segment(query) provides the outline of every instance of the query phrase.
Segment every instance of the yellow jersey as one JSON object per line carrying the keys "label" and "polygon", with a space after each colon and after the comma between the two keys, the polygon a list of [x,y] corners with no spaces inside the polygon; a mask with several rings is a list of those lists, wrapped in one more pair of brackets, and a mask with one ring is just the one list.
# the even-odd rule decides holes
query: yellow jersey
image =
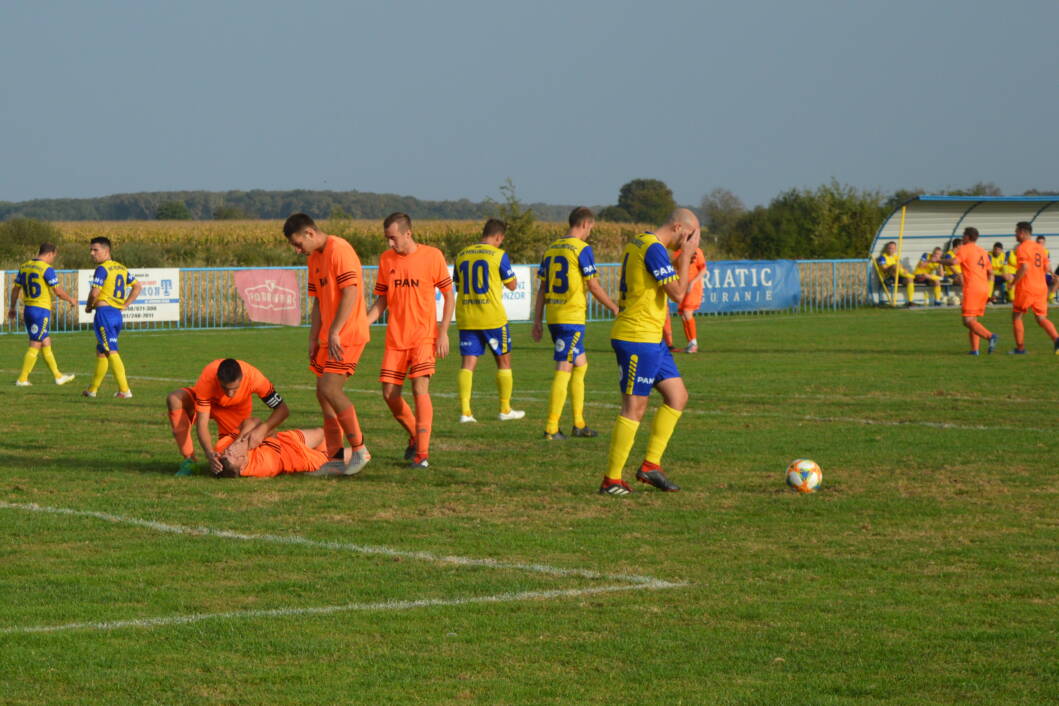
{"label": "yellow jersey", "polygon": [[455,258],[453,280],[457,294],[455,311],[458,329],[467,330],[493,329],[504,326],[508,321],[502,298],[504,285],[516,278],[507,253],[495,246],[483,242],[464,247]]}
{"label": "yellow jersey", "polygon": [[1005,268],[1007,256],[1007,253],[1002,252],[998,255],[990,252],[990,257],[992,272],[994,276],[1000,276],[1005,272]]}
{"label": "yellow jersey", "polygon": [[1013,275],[1017,273],[1018,269],[1018,265],[1016,251],[1012,250],[1005,253],[1004,274],[1008,274]]}
{"label": "yellow jersey", "polygon": [[914,271],[914,275],[942,276],[943,272],[943,265],[939,262],[931,261],[925,252],[921,257]]}
{"label": "yellow jersey", "polygon": [[[946,275],[961,274],[961,267],[958,263],[950,266],[944,266],[944,271]],[[944,252],[944,257],[955,260],[955,250],[950,248]]]}
{"label": "yellow jersey", "polygon": [[661,342],[665,320],[668,315],[667,298],[664,285],[679,278],[677,272],[673,267],[666,249],[652,232],[636,235],[623,251],[620,284],[619,312],[611,331],[611,338],[624,341],[656,343]]}
{"label": "yellow jersey", "polygon": [[121,310],[125,308],[130,291],[130,285],[136,281],[134,276],[130,273],[124,265],[113,260],[107,260],[97,267],[90,281],[91,287],[99,287],[101,290],[95,306],[110,306]]}
{"label": "yellow jersey", "polygon": [[21,289],[25,306],[30,306],[51,309],[53,303],[52,288],[58,285],[58,278],[53,268],[47,263],[38,259],[33,259],[22,264],[17,273],[14,281]]}
{"label": "yellow jersey", "polygon": [[584,325],[586,321],[587,305],[587,289],[584,282],[598,276],[592,248],[584,240],[571,236],[565,236],[554,241],[547,249],[538,270],[537,276],[544,293],[546,323]]}

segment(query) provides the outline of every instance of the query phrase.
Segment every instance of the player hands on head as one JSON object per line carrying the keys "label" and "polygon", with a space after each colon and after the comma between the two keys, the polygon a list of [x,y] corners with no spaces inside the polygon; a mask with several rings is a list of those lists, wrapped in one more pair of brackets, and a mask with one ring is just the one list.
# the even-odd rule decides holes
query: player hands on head
{"label": "player hands on head", "polygon": [[[345,476],[344,468],[336,465],[326,453],[327,445],[323,428],[292,430],[282,431],[264,438],[259,445],[254,445],[255,431],[263,425],[257,419],[249,418],[240,425],[240,434],[226,449],[217,456],[218,464],[210,469],[216,477],[272,477],[285,473],[302,473],[315,476]],[[342,451],[341,461],[348,463],[353,454],[352,449],[347,448]]]}

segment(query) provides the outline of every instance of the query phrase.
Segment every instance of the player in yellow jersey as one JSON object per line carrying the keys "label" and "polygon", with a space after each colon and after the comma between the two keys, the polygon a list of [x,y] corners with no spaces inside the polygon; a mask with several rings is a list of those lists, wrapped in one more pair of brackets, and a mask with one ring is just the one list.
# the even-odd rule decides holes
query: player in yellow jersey
{"label": "player in yellow jersey", "polygon": [[[657,389],[664,399],[653,422],[644,460],[636,474],[636,479],[667,492],[680,490],[662,471],[661,459],[688,399],[688,393],[669,349],[662,340],[664,321],[668,313],[667,300],[682,302],[690,283],[688,275],[690,262],[700,242],[700,226],[697,217],[688,209],[681,208],[674,211],[666,224],[653,233],[643,233],[633,238],[623,251],[620,287],[620,312],[612,328],[611,341],[620,370],[621,412],[616,421],[611,440],[607,471],[598,493],[618,496],[631,494],[631,489],[622,478],[622,471],[635,440],[635,435],[646,410],[651,389]],[[682,250],[674,268],[666,249]]]}
{"label": "player in yellow jersey", "polygon": [[933,296],[933,306],[940,306],[942,302],[942,292],[941,281],[944,275],[942,260],[942,251],[941,247],[935,247],[931,253],[923,253],[914,271],[914,283],[932,286]]}
{"label": "player in yellow jersey", "polygon": [[43,355],[57,385],[62,385],[74,379],[74,374],[61,374],[51,348],[50,330],[52,295],[70,304],[76,309],[77,303],[58,283],[58,278],[52,266],[57,256],[57,247],[50,243],[41,243],[37,257],[24,263],[19,269],[10,293],[10,305],[7,317],[15,322],[17,315],[16,308],[18,298],[21,292],[24,302],[23,320],[29,337],[29,345],[24,357],[21,372],[15,383],[18,386],[30,386],[29,375],[36,363],[39,355]]}
{"label": "player in yellow jersey", "polygon": [[105,237],[95,237],[90,242],[90,255],[97,266],[90,281],[91,287],[85,307],[86,313],[95,312],[93,327],[97,340],[97,359],[95,372],[91,385],[81,394],[94,398],[107,372],[108,367],[112,369],[119,389],[114,396],[118,398],[131,398],[132,394],[127,381],[124,365],[118,349],[118,338],[123,326],[122,311],[138,297],[142,286],[123,264],[111,259],[111,241]]}
{"label": "player in yellow jersey", "polygon": [[594,438],[599,433],[588,427],[584,417],[585,377],[589,366],[585,349],[585,332],[588,291],[613,314],[618,314],[618,308],[605,292],[599,282],[592,247],[586,242],[594,226],[594,214],[587,207],[577,207],[570,213],[568,234],[553,242],[546,251],[538,271],[539,284],[535,303],[533,328],[531,334],[534,341],[540,341],[545,313],[554,348],[555,371],[550,393],[544,439],[561,440],[567,438],[559,429],[559,423],[569,388],[573,418],[572,436]]}
{"label": "player in yellow jersey", "polygon": [[885,244],[882,254],[876,260],[878,272],[883,280],[890,280],[895,288],[902,282],[906,287],[906,306],[914,306],[914,276],[906,270],[897,258],[897,244],[894,240]]}
{"label": "player in yellow jersey", "polygon": [[486,222],[480,242],[464,248],[456,255],[453,280],[456,291],[456,315],[462,361],[458,376],[458,386],[461,409],[460,423],[476,423],[471,406],[473,375],[479,358],[488,349],[492,353],[497,365],[496,381],[499,399],[499,420],[504,421],[522,419],[525,415],[525,411],[512,409],[510,405],[513,386],[513,376],[511,368],[511,338],[506,311],[503,306],[502,287],[514,291],[517,286],[516,277],[508,256],[501,248],[508,224],[498,219],[490,219]]}
{"label": "player in yellow jersey", "polygon": [[995,242],[990,253],[991,268],[993,277],[992,279],[991,302],[1000,304],[1007,300],[1007,282],[1005,275],[1007,260],[1007,255],[1003,249],[1003,244],[999,242]]}

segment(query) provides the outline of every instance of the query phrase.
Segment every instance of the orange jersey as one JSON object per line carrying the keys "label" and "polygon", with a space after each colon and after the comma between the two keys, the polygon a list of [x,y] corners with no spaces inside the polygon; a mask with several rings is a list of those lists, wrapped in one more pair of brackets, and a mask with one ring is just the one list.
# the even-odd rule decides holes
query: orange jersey
{"label": "orange jersey", "polygon": [[977,293],[988,292],[993,276],[991,259],[989,253],[975,243],[964,243],[955,251],[954,259],[959,263],[963,277],[963,285],[965,292],[973,292]]}
{"label": "orange jersey", "polygon": [[[362,267],[354,248],[344,239],[329,235],[325,246],[308,256],[308,295],[317,298],[321,320],[321,326],[318,335],[319,342],[326,346],[330,329],[338,309],[342,290],[351,286],[363,287]],[[355,298],[353,309],[340,333],[344,345],[354,345],[368,342],[370,338],[362,289]]]}
{"label": "orange jersey", "polygon": [[[696,248],[695,252],[690,260],[687,274],[690,284],[682,304],[686,302],[696,302],[695,307],[701,302],[703,283],[702,275],[707,268],[704,254],[700,248]],[[676,263],[681,253],[681,249],[677,249],[672,255],[671,259],[674,264],[674,269],[676,269]]]}
{"label": "orange jersey", "polygon": [[419,244],[413,252],[402,256],[390,248],[380,255],[378,274],[374,290],[377,295],[385,296],[389,313],[386,337],[386,348],[407,349],[434,342],[437,336],[435,288],[443,292],[451,290],[452,282],[443,254],[435,247]]}
{"label": "orange jersey", "polygon": [[269,408],[275,408],[283,401],[268,378],[252,365],[243,361],[237,361],[242,371],[242,378],[235,395],[228,398],[217,379],[217,370],[222,360],[218,359],[208,364],[203,370],[195,385],[191,388],[195,401],[196,414],[203,413],[220,412],[223,417],[238,417],[235,426],[250,416],[252,405],[252,396],[257,395]]}
{"label": "orange jersey", "polygon": [[306,445],[304,436],[300,430],[287,430],[266,438],[261,445],[248,451],[246,464],[239,474],[245,477],[273,477],[281,473],[308,472],[315,471],[329,461],[326,454],[318,448],[311,448]]}
{"label": "orange jersey", "polygon": [[1023,264],[1028,265],[1028,270],[1016,284],[1016,297],[1031,299],[1046,297],[1048,290],[1046,274],[1050,265],[1046,249],[1035,241],[1027,239],[1016,248],[1016,260],[1020,269]]}

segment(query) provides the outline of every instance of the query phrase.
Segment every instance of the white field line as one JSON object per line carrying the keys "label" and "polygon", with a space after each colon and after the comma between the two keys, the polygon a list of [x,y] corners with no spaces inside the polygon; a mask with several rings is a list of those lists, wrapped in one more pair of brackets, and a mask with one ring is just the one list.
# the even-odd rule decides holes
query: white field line
{"label": "white field line", "polygon": [[364,603],[298,608],[285,608],[205,613],[97,622],[80,622],[55,625],[23,626],[0,628],[0,635],[15,634],[49,633],[62,631],[81,630],[107,631],[125,628],[147,628],[189,624],[214,619],[280,618],[294,616],[315,616],[357,611],[366,612],[396,611],[430,607],[439,607],[554,599],[585,596],[612,592],[683,587],[688,584],[660,582],[648,585],[638,584],[612,585],[579,589],[534,591],[441,599],[426,599]]}
{"label": "white field line", "polygon": [[540,564],[530,564],[469,557],[442,555],[428,552],[399,550],[384,546],[365,545],[315,540],[295,535],[248,534],[228,530],[167,524],[155,521],[101,512],[43,506],[33,503],[23,504],[0,501],[0,509],[18,510],[30,512],[92,518],[111,523],[135,526],[166,533],[189,536],[203,536],[234,540],[302,546],[352,553],[396,557],[434,563],[538,573],[560,577],[574,577],[600,580],[623,581],[634,584],[664,588],[671,587],[669,583],[653,577],[630,574],[603,574],[592,570],[563,568]]}
{"label": "white field line", "polygon": [[530,564],[398,550],[387,547],[318,541],[298,536],[263,535],[247,534],[209,528],[172,525],[149,520],[106,513],[0,501],[0,509],[18,510],[39,513],[84,517],[145,528],[160,532],[188,536],[204,536],[245,541],[254,541],[301,546],[371,555],[398,557],[428,562],[520,571],[559,576],[624,581],[622,585],[609,585],[575,589],[534,591],[441,599],[423,599],[296,608],[284,608],[205,613],[97,622],[80,622],[55,625],[0,627],[0,634],[25,634],[80,630],[105,631],[133,627],[145,628],[187,624],[213,619],[237,619],[321,615],[355,611],[370,612],[395,611],[427,607],[556,599],[622,591],[679,588],[688,584],[670,582],[652,577],[630,574],[604,574],[591,570],[554,567],[542,564]]}
{"label": "white field line", "polygon": [[[1039,427],[983,425],[909,420],[884,420],[845,416],[794,415],[789,413],[755,412],[739,412],[724,410],[707,410],[691,408],[684,410],[684,414],[711,416],[750,418],[766,417],[817,423],[844,423],[870,426],[913,427],[917,426],[942,430],[1029,432],[1051,432]],[[1032,402],[1048,403],[1052,401],[1039,399],[946,397],[937,399],[956,399],[986,402]],[[194,384],[192,380],[173,378],[128,375],[128,379],[174,383],[184,386]],[[522,393],[545,393],[545,390],[528,389],[513,395],[513,399],[525,402],[548,402],[546,398],[530,396]],[[854,397],[821,395],[817,396],[795,395],[789,399],[833,399],[837,401],[848,399],[859,399]],[[379,393],[379,389],[343,388],[348,393],[373,395]],[[586,406],[614,410],[620,406],[616,403],[586,402]],[[315,386],[303,385],[284,385],[283,389],[306,391],[315,391]],[[448,398],[457,398],[457,393],[431,391],[431,397]],[[14,373],[19,371],[11,369],[0,369],[4,373]],[[754,395],[731,395],[754,399]],[[901,402],[909,402],[908,398],[901,396]],[[480,393],[479,398],[494,396]],[[593,395],[602,395],[607,393],[589,392]],[[74,372],[78,375],[87,375],[87,373]]]}

